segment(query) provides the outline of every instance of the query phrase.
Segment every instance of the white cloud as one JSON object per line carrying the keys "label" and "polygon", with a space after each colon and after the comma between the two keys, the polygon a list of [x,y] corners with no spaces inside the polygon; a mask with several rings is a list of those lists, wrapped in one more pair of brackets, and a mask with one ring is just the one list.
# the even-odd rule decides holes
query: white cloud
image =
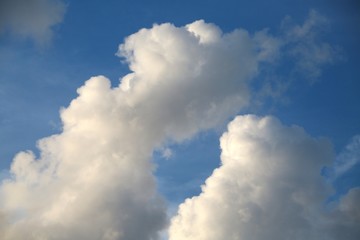
{"label": "white cloud", "polygon": [[[207,129],[219,124],[248,104],[250,94],[248,90],[248,85],[253,76],[257,74],[258,63],[256,50],[251,36],[245,30],[236,30],[231,33],[221,35],[219,29],[212,25],[205,24],[202,20],[182,28],[177,28],[170,24],[156,25],[150,30],[142,29],[138,33],[127,38],[126,43],[120,46],[119,54],[125,55],[129,61],[130,69],[135,72],[124,77],[120,87],[128,94],[127,104],[140,114],[139,121],[145,120],[141,125],[150,125],[154,131],[171,136],[177,140],[181,140],[190,136],[200,129]],[[152,109],[160,109],[154,113]],[[214,31],[213,35],[207,32]],[[164,121],[170,124],[163,125]],[[194,34],[195,29],[198,33]]]}
{"label": "white cloud", "polygon": [[238,117],[228,125],[228,130],[221,138],[220,142],[222,150],[221,159],[222,166],[217,168],[202,187],[202,192],[199,196],[188,199],[179,207],[178,213],[172,220],[169,232],[170,240],[187,240],[252,239],[256,240],[275,239],[322,239],[326,240],[343,239],[358,239],[360,235],[359,206],[355,204],[359,197],[359,190],[355,189],[342,199],[339,205],[330,211],[325,209],[324,202],[331,192],[330,188],[326,186],[320,174],[322,167],[332,163],[332,150],[329,143],[323,139],[315,139],[306,134],[303,129],[295,126],[289,127],[284,126],[276,119],[272,117],[259,118],[252,115]]}
{"label": "white cloud", "polygon": [[337,157],[332,170],[334,175],[333,177],[336,178],[340,176],[345,173],[353,167],[360,162],[360,135],[357,135],[352,138],[350,142],[345,148]]}
{"label": "white cloud", "polygon": [[62,0],[5,0],[0,2],[0,31],[9,31],[13,34],[34,39],[37,42],[41,44],[48,42],[52,36],[52,27],[62,22],[65,12],[66,6]]}
{"label": "white cloud", "polygon": [[321,74],[321,68],[325,65],[333,62],[340,57],[339,49],[326,42],[320,40],[322,34],[329,28],[329,20],[314,10],[311,10],[307,18],[302,25],[292,23],[290,16],[284,20],[282,26],[284,34],[283,40],[288,54],[296,61],[295,70],[311,81],[316,80]]}
{"label": "white cloud", "polygon": [[173,155],[173,151],[169,148],[166,148],[162,150],[162,157],[166,159],[166,160],[170,159]]}
{"label": "white cloud", "polygon": [[[167,224],[165,203],[158,193],[153,173],[154,165],[149,161],[154,150],[161,149],[168,140],[175,143],[188,139],[201,131],[217,127],[248,105],[251,97],[250,84],[259,71],[259,64],[275,58],[279,50],[277,38],[268,36],[266,30],[252,35],[240,29],[224,34],[217,26],[199,20],[184,27],[176,27],[171,24],[154,25],[151,29],[143,29],[127,38],[119,48],[118,55],[124,56],[132,72],[122,78],[119,86],[111,88],[109,79],[101,76],[91,78],[78,90],[79,96],[71,102],[70,106],[61,110],[63,132],[38,141],[40,156],[36,157],[32,152],[21,152],[15,157],[10,170],[12,177],[3,181],[0,190],[1,198],[0,205],[1,213],[0,220],[8,224],[0,230],[3,240],[71,239],[104,240],[159,239],[159,235]],[[312,184],[319,180],[314,174],[326,159],[322,154],[328,155],[326,143],[314,141],[298,128],[284,128],[273,119],[262,120],[265,134],[259,132],[252,116],[241,128],[253,127],[254,133],[244,148],[258,145],[257,137],[261,138],[269,135],[292,149],[274,154],[276,166],[269,163],[257,164],[263,152],[255,152],[254,161],[242,163],[249,168],[238,171],[228,170],[232,175],[224,176],[223,180],[235,178],[244,190],[255,187],[254,196],[250,195],[234,207],[240,207],[242,218],[255,224],[270,224],[285,200],[279,201],[268,189],[277,181],[284,184],[275,189],[275,193],[294,193],[291,205],[295,207],[291,212],[309,214],[312,205],[305,208],[302,204],[320,199],[325,193],[319,185]],[[270,215],[259,223],[255,221],[262,210],[259,206],[249,204],[256,197],[260,205],[274,207]],[[288,222],[284,220],[290,215],[285,211],[279,224],[286,223],[306,228],[307,219],[298,215]],[[229,188],[217,189],[225,194],[212,193],[217,201],[224,201],[228,195],[238,197],[238,192],[231,192],[234,182],[229,181]],[[193,224],[202,226],[202,220],[210,222],[209,230],[216,231],[214,219],[209,220],[211,211],[207,212],[199,207],[201,221]],[[284,158],[295,150],[298,155],[294,161],[296,169]],[[214,235],[213,239],[224,231],[231,231],[238,220],[234,217],[227,227]],[[219,174],[230,164],[239,164],[223,156],[224,166],[215,172]],[[268,139],[263,139],[264,155],[274,147]],[[216,213],[221,220],[229,212],[236,215],[230,208],[224,212],[218,207]],[[300,138],[301,147],[292,142],[292,134]],[[247,183],[237,175],[242,171],[249,177]],[[309,171],[302,161],[304,156],[307,164],[314,167],[315,171]],[[272,131],[266,124],[277,127],[280,132]],[[320,163],[309,161],[315,156],[319,157]],[[258,170],[256,177],[251,177],[251,170]],[[302,179],[298,172],[305,174],[310,178]],[[228,150],[239,153],[236,147]],[[263,186],[261,180],[270,180]],[[288,179],[290,185],[294,190],[286,186]],[[265,230],[273,233],[270,226]],[[277,175],[272,175],[272,170],[276,171]],[[297,183],[297,178],[304,180]]]}
{"label": "white cloud", "polygon": [[238,30],[225,35],[215,26],[199,21],[180,28],[168,24],[156,25],[150,29],[143,29],[127,38],[124,44],[120,46],[119,55],[125,56],[133,72],[123,78],[119,86],[111,88],[109,80],[101,76],[91,78],[78,90],[79,96],[66,108],[62,109],[63,132],[41,140],[37,143],[41,153],[39,157],[30,152],[21,152],[15,158],[11,167],[12,178],[5,180],[1,186],[1,209],[9,224],[3,231],[2,238],[6,240],[29,239],[120,239],[124,240],[137,239],[158,239],[160,231],[166,227],[166,209],[163,199],[158,195],[153,172],[154,167],[149,160],[154,149],[160,149],[167,139],[175,142],[187,139],[200,131],[212,128],[222,123],[248,103],[249,98],[248,83],[257,72],[259,50],[254,47],[252,37],[245,30]]}
{"label": "white cloud", "polygon": [[278,35],[272,35],[270,29],[265,29],[254,34],[254,40],[257,46],[261,51],[257,58],[267,64],[260,65],[259,72],[262,74],[257,79],[258,83],[253,85],[254,89],[251,107],[261,107],[264,103],[269,104],[269,100],[275,101],[271,103],[288,103],[289,101],[286,95],[287,90],[293,87],[297,81],[304,81],[309,84],[313,84],[318,81],[324,67],[342,59],[341,48],[325,41],[324,38],[325,34],[329,28],[330,21],[315,10],[311,10],[302,24],[295,23],[291,17],[287,16],[282,22]]}

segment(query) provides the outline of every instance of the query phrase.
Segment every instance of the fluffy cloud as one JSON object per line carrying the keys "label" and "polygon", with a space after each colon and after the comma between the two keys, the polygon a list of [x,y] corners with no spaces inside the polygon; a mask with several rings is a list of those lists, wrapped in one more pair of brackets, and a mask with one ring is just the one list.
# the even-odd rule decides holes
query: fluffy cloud
{"label": "fluffy cloud", "polygon": [[119,86],[112,88],[108,79],[101,76],[91,78],[78,90],[79,96],[66,108],[62,109],[63,132],[38,141],[40,156],[36,157],[32,152],[21,152],[15,158],[11,167],[12,178],[4,180],[1,186],[1,202],[2,218],[8,223],[2,230],[1,238],[7,240],[26,239],[101,239],[105,240],[116,239],[128,240],[133,239],[158,239],[160,230],[166,227],[166,208],[163,199],[157,193],[152,164],[149,160],[154,149],[161,149],[162,143],[168,139],[175,141],[182,141],[201,131],[217,126],[247,104],[249,99],[248,83],[257,72],[261,50],[255,45],[252,37],[245,30],[238,30],[225,35],[214,25],[198,21],[184,27],[178,28],[170,24],[155,25],[150,29],[143,29],[127,38],[119,48],[119,55],[124,56],[132,71],[122,79]]}
{"label": "fluffy cloud", "polygon": [[0,2],[0,32],[8,29],[11,33],[25,37],[29,37],[40,43],[45,43],[52,37],[52,27],[61,22],[65,13],[65,5],[62,0],[4,0]]}
{"label": "fluffy cloud", "polygon": [[259,240],[272,239],[322,239],[326,240],[343,239],[358,239],[360,235],[359,207],[356,203],[359,199],[360,189],[354,189],[341,200],[339,204],[330,209],[325,208],[324,203],[331,191],[324,181],[320,174],[322,167],[331,164],[332,158],[332,151],[328,142],[323,139],[315,139],[306,134],[303,129],[295,126],[289,127],[284,126],[276,119],[272,117],[259,118],[251,115],[238,117],[229,124],[227,132],[222,136],[220,141],[222,152],[221,157],[222,163],[221,167],[217,168],[202,187],[202,192],[199,196],[188,199],[179,207],[178,213],[172,220],[169,232],[170,240],[186,240],[251,239]]}
{"label": "fluffy cloud", "polygon": [[[217,26],[200,21],[181,27],[170,24],[155,25],[150,29],[143,29],[127,38],[119,48],[118,55],[124,57],[132,72],[122,78],[118,86],[112,87],[109,80],[102,76],[93,77],[77,90],[79,95],[67,108],[61,110],[63,132],[38,141],[39,157],[31,152],[20,152],[15,158],[11,167],[11,178],[5,179],[0,188],[0,209],[1,235],[3,240],[31,239],[66,240],[70,239],[105,240],[159,239],[159,233],[167,226],[166,207],[164,201],[157,191],[156,180],[153,175],[154,165],[149,161],[154,150],[163,149],[167,141],[180,142],[190,138],[199,132],[219,126],[249,104],[252,95],[249,89],[252,81],[259,73],[261,63],[271,61],[278,56],[280,40],[263,31],[253,34],[240,29],[224,34]],[[315,173],[325,163],[330,153],[326,143],[311,139],[299,128],[284,128],[274,119],[256,120],[252,117],[244,117],[229,125],[239,129],[234,135],[234,143],[226,143],[227,136],[223,137],[223,166],[214,172],[220,176],[210,178],[203,192],[210,203],[202,203],[202,196],[196,200],[190,200],[182,206],[180,216],[173,221],[171,231],[173,239],[181,239],[182,234],[187,234],[192,223],[202,234],[215,233],[209,238],[195,234],[195,239],[222,239],[226,236],[230,239],[251,234],[250,222],[256,227],[264,227],[264,231],[258,231],[257,236],[264,234],[282,234],[271,227],[269,223],[290,224],[285,234],[291,235],[291,231],[297,223],[302,231],[309,223],[307,214],[314,213],[311,202],[317,203],[327,194]],[[255,152],[252,161],[237,161],[237,154],[241,153],[235,145],[243,140],[236,133],[248,128],[249,137],[242,150]],[[249,229],[244,232],[237,230],[238,214],[242,215],[241,221],[247,221]],[[252,193],[241,200],[236,187]],[[340,211],[339,216],[352,204],[355,194],[344,203],[344,211]],[[258,219],[265,215],[262,207],[272,207],[268,218]],[[216,228],[220,224],[217,219],[228,223],[226,229]],[[272,155],[263,165],[259,163],[261,157]],[[277,212],[289,202],[289,211]],[[296,155],[293,162],[287,162],[286,156]],[[217,203],[226,203],[227,210],[217,207]],[[198,204],[199,208],[192,211],[188,204]],[[261,144],[262,151],[256,151],[257,144]],[[284,193],[288,198],[276,198]],[[268,135],[276,140],[273,144]],[[263,126],[264,133],[257,128]],[[313,167],[308,169],[305,163]],[[258,171],[255,176],[249,174]],[[228,232],[233,235],[221,235]],[[226,199],[233,199],[229,204]],[[307,175],[304,179],[300,173]]]}
{"label": "fluffy cloud", "polygon": [[249,82],[257,72],[259,61],[258,56],[263,52],[257,48],[248,32],[244,30],[237,30],[228,34],[222,34],[219,28],[211,24],[206,24],[201,20],[181,28],[177,28],[170,24],[155,25],[151,30],[143,29],[136,34],[128,37],[125,43],[119,47],[119,54],[126,57],[133,72],[123,78],[120,87],[127,95],[126,102],[138,115],[139,124],[145,128],[151,128],[153,132],[162,135],[170,136],[176,140],[182,140],[192,135],[200,129],[207,129],[215,126],[222,122],[248,104],[250,96],[248,89]]}

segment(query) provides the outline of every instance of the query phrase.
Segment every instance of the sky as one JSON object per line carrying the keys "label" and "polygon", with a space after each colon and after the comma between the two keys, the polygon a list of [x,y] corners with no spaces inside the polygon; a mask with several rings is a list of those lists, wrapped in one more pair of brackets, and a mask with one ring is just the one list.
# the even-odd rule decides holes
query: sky
{"label": "sky", "polygon": [[5,240],[31,239],[64,240],[74,239],[129,240],[212,240],[317,239],[332,240],[360,238],[360,107],[360,70],[358,66],[360,54],[360,7],[356,0],[318,0],[238,1],[228,0],[140,1],[2,0],[0,6],[0,235]]}

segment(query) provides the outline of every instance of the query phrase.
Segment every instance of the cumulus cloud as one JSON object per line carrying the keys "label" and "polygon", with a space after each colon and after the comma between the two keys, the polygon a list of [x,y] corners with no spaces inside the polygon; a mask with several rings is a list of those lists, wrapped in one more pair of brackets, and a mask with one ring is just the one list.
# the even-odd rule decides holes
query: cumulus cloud
{"label": "cumulus cloud", "polygon": [[[170,24],[155,25],[151,30],[143,29],[136,34],[128,37],[125,43],[119,47],[119,54],[126,57],[133,72],[123,78],[120,88],[129,96],[126,100],[127,104],[133,108],[139,115],[139,121],[143,121],[141,126],[151,126],[154,132],[171,136],[176,140],[181,140],[187,138],[200,129],[207,129],[217,125],[248,104],[250,96],[248,88],[249,82],[257,72],[259,62],[257,58],[259,51],[255,48],[254,43],[249,33],[244,30],[236,30],[232,33],[222,34],[219,28],[211,24],[206,24],[202,21],[198,21],[179,29]],[[160,109],[154,113],[153,109]],[[170,122],[165,126],[163,122]]]}
{"label": "cumulus cloud", "polygon": [[161,149],[162,144],[168,139],[179,142],[192,136],[200,131],[215,127],[220,124],[247,104],[249,99],[248,83],[257,72],[259,62],[258,55],[262,53],[254,44],[252,37],[244,30],[238,30],[224,35],[219,28],[203,21],[198,21],[181,28],[168,24],[156,25],[149,29],[143,29],[127,38],[119,48],[119,55],[124,57],[133,72],[123,77],[119,86],[111,88],[109,79],[101,76],[91,78],[78,91],[79,96],[71,102],[70,106],[61,110],[63,132],[38,141],[40,156],[36,156],[31,152],[21,152],[15,157],[10,170],[12,177],[3,181],[1,188],[1,207],[4,218],[8,224],[2,231],[2,239],[8,240],[25,239],[120,239],[124,240],[137,239],[158,239],[160,230],[164,229],[167,223],[164,199],[157,193],[152,164],[150,160],[154,149]]}
{"label": "cumulus cloud", "polygon": [[[167,141],[178,143],[190,138],[200,132],[219,126],[249,104],[251,97],[250,85],[261,69],[260,64],[273,61],[279,53],[279,39],[268,35],[266,30],[251,34],[241,28],[229,33],[223,33],[217,26],[200,20],[183,27],[177,27],[168,23],[141,30],[125,39],[124,43],[119,46],[118,55],[124,58],[132,72],[122,78],[118,86],[112,87],[109,80],[102,76],[93,77],[77,90],[79,95],[69,106],[61,110],[62,132],[38,141],[39,157],[31,152],[21,152],[14,158],[10,171],[11,177],[4,180],[0,188],[0,207],[1,235],[4,240],[70,239],[105,240],[159,239],[161,231],[167,226],[166,205],[157,191],[156,180],[153,175],[154,165],[149,161],[154,151],[165,148]],[[238,221],[230,207],[236,207],[243,220],[264,228],[259,235],[278,232],[266,225],[276,218],[277,211],[289,200],[295,217],[288,222],[286,218],[291,215],[286,211],[278,216],[282,219],[278,224],[289,223],[290,227],[300,223],[301,229],[306,229],[308,223],[307,214],[312,213],[312,205],[304,206],[314,200],[319,201],[326,193],[315,173],[326,161],[329,150],[327,144],[322,141],[313,140],[298,128],[284,128],[275,119],[258,120],[249,117],[237,120],[245,123],[238,128],[253,128],[253,135],[249,132],[248,144],[242,143],[254,153],[252,161],[240,163],[246,168],[237,169],[236,153],[240,153],[235,146],[229,150],[234,159],[223,156],[223,167],[215,171],[220,174],[226,166],[235,165],[230,175],[223,178],[226,187],[210,194],[225,204],[228,195],[239,199],[237,191],[232,185],[237,184],[246,192],[250,188],[252,193],[239,202],[228,203],[228,210],[222,212],[221,207],[207,209],[213,203],[202,205],[202,200],[190,200],[182,207],[185,220],[174,220],[171,230],[173,239],[180,239],[190,231],[187,226],[192,223],[204,234],[203,230],[211,230],[215,235],[206,239],[215,239],[227,231],[233,233],[228,239],[235,239],[236,234],[250,234],[250,228],[246,233],[232,232]],[[187,215],[191,213],[186,206],[192,202],[199,202],[200,222]],[[227,229],[221,229],[218,233],[210,210],[218,211],[212,214],[228,223]],[[268,217],[257,223],[265,205],[273,207]],[[288,199],[278,199],[271,189],[277,182],[281,183],[274,191],[279,194],[288,194]],[[258,164],[260,157],[273,154],[272,158],[263,164]],[[285,158],[295,152],[296,157],[292,163],[288,163]],[[263,151],[255,151],[259,138],[264,147]],[[315,169],[306,172],[303,159]],[[262,122],[264,133],[258,130],[256,122]],[[267,134],[275,138],[275,146],[266,138]],[[226,215],[229,211],[234,215],[233,223]],[[212,188],[210,183],[204,189],[204,194]],[[252,170],[259,170],[255,177],[250,174]],[[272,131],[268,125],[277,127],[277,131]],[[309,177],[303,180],[299,172]],[[260,203],[252,204],[255,197]],[[284,234],[291,235],[291,229]],[[242,141],[240,136],[234,141]],[[231,126],[237,126],[236,121]],[[240,175],[248,176],[242,179]],[[223,191],[224,195],[217,195]],[[346,202],[344,206],[351,206]]]}
{"label": "cumulus cloud", "polygon": [[298,126],[285,127],[276,119],[272,117],[259,118],[251,115],[237,117],[228,125],[228,130],[220,139],[221,150],[221,166],[215,170],[202,187],[202,192],[199,196],[188,199],[179,207],[178,214],[172,219],[169,232],[170,240],[186,240],[251,239],[257,240],[274,239],[322,239],[326,240],[345,239],[358,239],[360,235],[359,207],[356,203],[359,199],[359,189],[354,189],[342,199],[334,209],[326,210],[324,203],[331,192],[331,188],[326,185],[320,174],[322,167],[330,164],[333,158],[331,146],[325,139],[314,139]]}
{"label": "cumulus cloud", "polygon": [[61,0],[4,0],[0,2],[0,31],[8,31],[15,35],[32,38],[37,42],[43,44],[50,40],[52,35],[52,27],[62,22],[65,12],[65,3]]}

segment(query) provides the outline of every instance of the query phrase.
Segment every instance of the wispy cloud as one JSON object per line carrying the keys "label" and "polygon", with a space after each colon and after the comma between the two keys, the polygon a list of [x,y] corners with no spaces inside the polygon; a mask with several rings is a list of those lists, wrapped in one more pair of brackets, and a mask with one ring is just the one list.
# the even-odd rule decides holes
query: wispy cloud
{"label": "wispy cloud", "polygon": [[268,64],[262,66],[262,72],[266,74],[261,75],[253,100],[253,106],[260,106],[266,101],[271,100],[275,102],[287,102],[286,96],[286,92],[298,82],[302,81],[311,85],[317,82],[322,74],[323,68],[343,59],[341,48],[326,41],[325,37],[330,28],[330,20],[314,10],[311,10],[303,23],[297,23],[289,16],[285,17],[281,24],[278,35],[272,35],[268,28],[255,34],[255,39],[259,39],[260,45],[264,51],[258,56],[267,59]]}
{"label": "wispy cloud", "polygon": [[311,10],[308,17],[303,24],[297,24],[293,23],[291,17],[286,17],[282,24],[282,28],[284,32],[284,40],[287,49],[286,53],[290,55],[294,59],[296,72],[302,75],[311,82],[315,81],[321,74],[322,68],[324,65],[332,63],[341,57],[339,47],[335,47],[328,43],[320,40],[322,36],[329,28],[330,24],[328,19],[320,14],[316,10]]}
{"label": "wispy cloud", "polygon": [[336,158],[333,166],[326,168],[326,174],[332,181],[335,180],[345,174],[350,170],[356,165],[360,163],[360,135],[355,135],[340,153]]}

